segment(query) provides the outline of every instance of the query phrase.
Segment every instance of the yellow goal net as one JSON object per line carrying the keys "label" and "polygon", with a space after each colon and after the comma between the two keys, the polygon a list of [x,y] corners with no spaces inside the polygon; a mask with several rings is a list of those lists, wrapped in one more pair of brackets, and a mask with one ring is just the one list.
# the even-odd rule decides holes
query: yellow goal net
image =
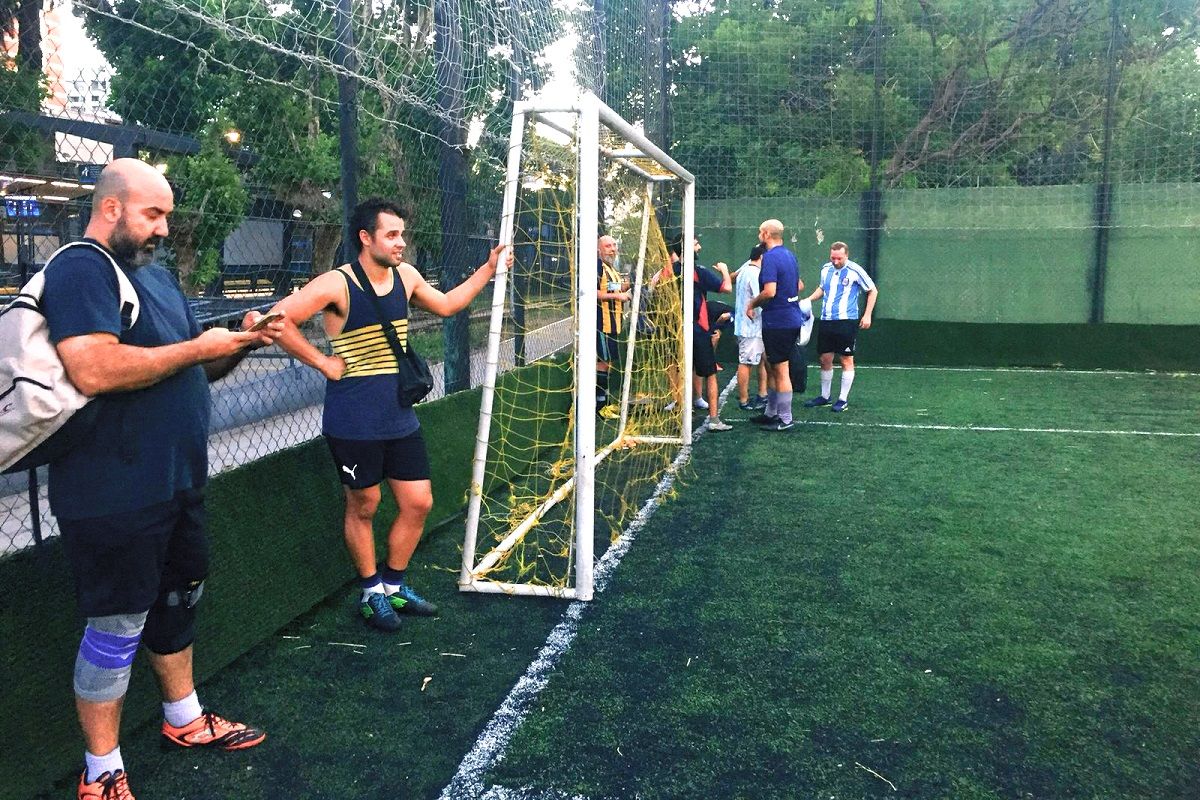
{"label": "yellow goal net", "polygon": [[591,599],[594,561],[621,534],[655,489],[690,438],[690,387],[679,377],[690,375],[690,247],[682,248],[688,258],[674,265],[663,227],[690,241],[692,234],[692,177],[591,95],[584,95],[577,104],[550,109],[519,103],[514,113],[500,240],[513,247],[515,264],[497,275],[459,585],[462,590]]}

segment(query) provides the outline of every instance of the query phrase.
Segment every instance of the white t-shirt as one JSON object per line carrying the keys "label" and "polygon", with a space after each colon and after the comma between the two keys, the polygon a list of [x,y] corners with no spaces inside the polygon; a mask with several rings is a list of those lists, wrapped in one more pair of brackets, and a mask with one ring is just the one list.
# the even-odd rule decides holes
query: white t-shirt
{"label": "white t-shirt", "polygon": [[750,303],[761,291],[759,280],[760,268],[747,261],[740,267],[735,286],[734,323],[734,332],[737,337],[760,337],[762,333],[762,307],[755,309],[755,316],[753,320],[746,318],[746,310]]}

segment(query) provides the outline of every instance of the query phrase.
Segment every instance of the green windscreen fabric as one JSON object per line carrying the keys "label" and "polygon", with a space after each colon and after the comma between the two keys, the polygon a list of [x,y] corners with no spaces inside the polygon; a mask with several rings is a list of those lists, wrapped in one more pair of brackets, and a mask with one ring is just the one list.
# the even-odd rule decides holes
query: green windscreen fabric
{"label": "green windscreen fabric", "polygon": [[1200,184],[1123,184],[1114,189],[1113,227],[1110,233],[1104,312],[1105,322],[1145,324],[1194,325],[1200,322],[1200,254]]}
{"label": "green windscreen fabric", "polygon": [[[1076,324],[1090,321],[1097,256],[1096,187],[1092,185],[1064,186],[888,190],[882,194],[883,226],[877,263],[860,262],[876,276],[880,287],[879,319],[986,324]],[[1188,278],[1198,272],[1197,234],[1200,230],[1200,186],[1193,184],[1132,184],[1115,187],[1103,288],[1104,322],[1146,325],[1193,325],[1200,321],[1200,285]],[[815,288],[819,267],[827,260],[829,243],[839,240],[849,243],[852,258],[862,259],[865,238],[857,193],[841,197],[748,198],[697,202],[697,228],[703,244],[702,264],[720,260],[739,265],[756,239],[757,228],[764,219],[777,218],[785,224],[785,243],[796,252],[807,291]]]}

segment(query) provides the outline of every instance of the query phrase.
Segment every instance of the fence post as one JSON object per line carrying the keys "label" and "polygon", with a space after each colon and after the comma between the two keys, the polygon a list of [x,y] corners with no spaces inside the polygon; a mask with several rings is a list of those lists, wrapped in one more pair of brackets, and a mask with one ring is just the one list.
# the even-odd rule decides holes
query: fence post
{"label": "fence post", "polygon": [[875,0],[875,17],[873,33],[873,68],[874,78],[872,128],[871,132],[869,189],[864,193],[860,201],[860,218],[866,237],[864,252],[865,267],[876,281],[879,277],[879,259],[883,217],[879,173],[880,130],[882,123],[882,34],[883,12],[882,0]]}
{"label": "fence post", "polygon": [[[438,106],[441,140],[439,144],[438,186],[441,223],[442,263],[439,289],[448,292],[462,281],[467,256],[466,237],[463,231],[468,227],[466,207],[466,167],[464,151],[463,115],[464,79],[462,65],[461,15],[458,0],[435,0],[435,68],[438,84]],[[444,349],[444,387],[447,394],[470,387],[470,356],[469,329],[470,307],[462,312],[446,319],[443,326]]]}
{"label": "fence post", "polygon": [[338,72],[337,76],[339,103],[338,111],[342,207],[343,212],[342,263],[347,263],[358,257],[357,238],[350,229],[352,212],[357,203],[357,82],[353,75],[357,68],[356,47],[352,21],[352,0],[338,0],[335,9],[335,29]]}
{"label": "fence post", "polygon": [[1095,215],[1096,229],[1093,267],[1090,284],[1091,292],[1091,305],[1089,323],[1103,323],[1104,315],[1109,237],[1112,221],[1112,211],[1111,154],[1114,123],[1118,41],[1120,33],[1119,0],[1110,0],[1110,38],[1107,56],[1107,73],[1102,154],[1102,170],[1101,179],[1096,189],[1095,204]]}

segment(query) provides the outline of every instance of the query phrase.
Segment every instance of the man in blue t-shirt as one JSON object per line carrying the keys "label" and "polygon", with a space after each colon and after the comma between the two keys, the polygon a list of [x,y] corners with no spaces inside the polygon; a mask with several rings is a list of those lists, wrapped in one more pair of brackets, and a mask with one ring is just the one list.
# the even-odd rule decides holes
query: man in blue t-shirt
{"label": "man in blue t-shirt", "polygon": [[[204,521],[203,492],[207,480],[208,383],[228,373],[252,346],[269,344],[284,331],[280,321],[253,333],[247,330],[263,315],[247,313],[241,333],[218,327],[202,332],[172,274],[149,262],[168,231],[167,219],[173,208],[172,189],[154,167],[134,159],[118,159],[104,169],[95,185],[85,243],[62,250],[46,265],[43,307],[50,333],[71,383],[102,406],[92,438],[49,466],[49,496],[73,574],[78,608],[87,621],[73,671],[76,706],[86,745],[85,767],[77,788],[79,797],[131,797],[118,742],[120,715],[136,650],[145,644],[163,696],[163,738],[179,746],[236,750],[258,745],[266,736],[262,731],[202,709],[195,691],[192,669],[195,609],[207,575],[209,550]],[[126,272],[139,297],[137,321],[125,330],[114,264]]]}
{"label": "man in blue t-shirt", "polygon": [[[839,354],[842,370],[839,398],[832,405],[832,412],[843,412],[848,406],[848,396],[855,377],[854,357],[857,329],[867,330],[871,327],[873,310],[878,297],[878,288],[864,268],[849,259],[847,244],[835,241],[831,246],[830,260],[822,267],[819,286],[807,299],[814,302],[822,299],[821,323],[818,335],[818,351],[820,359],[821,393],[805,402],[805,407],[811,408],[829,404],[831,395],[834,353]],[[862,291],[866,291],[866,305],[860,319],[858,309],[858,299]]]}
{"label": "man in blue t-shirt", "polygon": [[752,419],[763,425],[763,430],[784,431],[792,428],[792,387],[789,365],[795,343],[805,320],[798,304],[803,283],[800,279],[798,263],[793,253],[782,245],[784,226],[778,219],[768,219],[759,226],[759,240],[766,247],[759,276],[761,291],[749,304],[747,315],[752,315],[755,308],[762,307],[762,336],[770,376],[773,381],[773,388],[769,389],[766,410]]}

